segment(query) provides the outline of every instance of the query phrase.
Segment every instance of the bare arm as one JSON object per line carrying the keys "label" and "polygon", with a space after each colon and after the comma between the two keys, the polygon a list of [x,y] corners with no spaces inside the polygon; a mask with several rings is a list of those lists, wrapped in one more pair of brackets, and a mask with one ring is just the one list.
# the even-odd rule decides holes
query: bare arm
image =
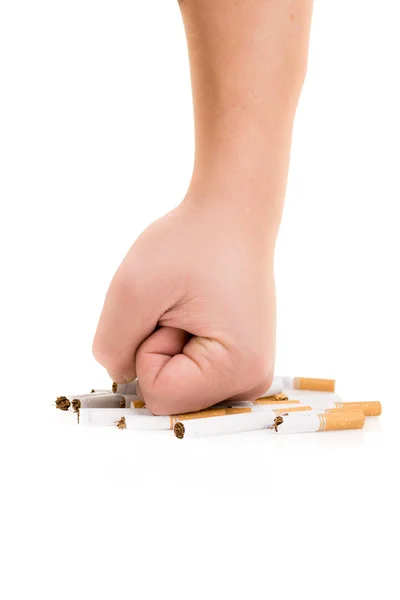
{"label": "bare arm", "polygon": [[275,244],[285,194],[293,121],[306,69],[312,0],[181,0],[180,4],[187,35],[192,78],[196,147],[193,176],[186,198],[176,209],[149,227],[132,246],[113,279],[107,295],[94,342],[94,356],[106,367],[114,380],[122,382],[138,376],[142,393],[150,409],[156,414],[169,414],[204,408],[226,398],[254,399],[268,388],[273,375],[275,351],[275,300],[273,266]]}

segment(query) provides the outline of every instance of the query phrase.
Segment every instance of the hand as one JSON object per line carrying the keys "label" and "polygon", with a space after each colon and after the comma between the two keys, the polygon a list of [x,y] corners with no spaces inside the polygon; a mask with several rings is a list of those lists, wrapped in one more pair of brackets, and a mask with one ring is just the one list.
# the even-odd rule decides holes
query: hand
{"label": "hand", "polygon": [[213,202],[197,202],[190,199],[145,230],[133,245],[114,276],[107,294],[93,345],[94,356],[108,371],[114,381],[123,382],[138,377],[142,395],[153,414],[174,414],[202,409],[228,398],[253,399],[268,389],[273,375],[275,344],[275,301],[273,271],[273,257],[276,232],[268,230],[268,223],[261,223],[249,213],[249,208],[236,202],[226,202],[224,208]]}

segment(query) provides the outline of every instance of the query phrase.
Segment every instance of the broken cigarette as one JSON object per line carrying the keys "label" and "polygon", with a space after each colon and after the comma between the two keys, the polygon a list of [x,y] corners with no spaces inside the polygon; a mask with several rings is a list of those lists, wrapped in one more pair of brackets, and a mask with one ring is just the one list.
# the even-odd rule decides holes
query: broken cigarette
{"label": "broken cigarette", "polygon": [[114,382],[112,384],[112,392],[114,393],[118,393],[124,395],[136,395],[137,379],[133,381],[128,383],[121,384]]}
{"label": "broken cigarette", "polygon": [[282,393],[284,389],[293,389],[308,390],[330,392],[335,392],[335,380],[327,379],[308,378],[300,377],[274,376],[271,387],[259,396],[261,397],[272,396],[276,394]]}
{"label": "broken cigarette", "polygon": [[[99,408],[79,408],[79,414],[80,424],[88,426],[94,425],[99,426],[111,426],[120,421],[123,416],[126,419],[134,415],[138,418],[144,418],[152,413],[147,409],[115,408]],[[136,416],[140,414],[140,417]]]}
{"label": "broken cigarette", "polygon": [[229,406],[246,406],[250,405],[265,406],[266,409],[272,408],[289,407],[298,405],[307,406],[312,409],[327,409],[362,410],[366,416],[379,416],[383,410],[380,401],[350,402],[343,402],[339,395],[332,393],[315,393],[313,394],[303,394],[299,396],[294,395],[294,397],[287,400],[282,400],[278,402],[265,398],[260,398],[251,402],[245,401],[226,404]]}
{"label": "broken cigarette", "polygon": [[82,408],[125,408],[125,399],[123,395],[110,393],[111,394],[91,394],[79,396],[76,396],[72,399],[71,404],[75,411]]}
{"label": "broken cigarette", "polygon": [[322,396],[317,397],[304,397],[303,401],[315,408],[339,408],[346,409],[350,411],[355,410],[361,410],[365,416],[379,416],[382,412],[382,407],[380,401],[351,402],[325,400]]}
{"label": "broken cigarette", "polygon": [[[250,431],[275,428],[282,423],[285,416],[289,416],[289,411],[293,411],[293,415],[306,418],[311,415],[320,419],[326,424],[325,429],[347,429],[360,427],[359,422],[364,423],[364,414],[360,411],[354,411],[350,413],[341,409],[311,409],[307,406],[299,405],[295,407],[266,408],[258,406],[254,406],[244,414],[235,414],[221,418],[191,421],[183,423],[181,419],[173,426],[175,436],[181,439],[185,436],[192,437],[198,437]],[[351,426],[354,413],[357,417],[357,424]],[[347,422],[348,426],[340,425]]]}
{"label": "broken cigarette", "polygon": [[126,408],[145,408],[145,402],[138,396],[134,394],[125,394]]}
{"label": "broken cigarette", "polygon": [[381,415],[382,411],[382,407],[380,401],[368,401],[364,402],[344,402],[340,403],[340,402],[335,403],[336,407],[340,407],[344,409],[355,410],[361,410],[365,416],[377,416]]}
{"label": "broken cigarette", "polygon": [[279,419],[270,427],[279,433],[299,433],[316,432],[336,430],[360,429],[364,426],[365,420],[365,416],[363,412],[358,410],[348,411],[323,412],[315,411],[303,414],[299,413],[284,414],[276,418]]}
{"label": "broken cigarette", "polygon": [[227,415],[233,415],[253,412],[251,407],[239,407],[237,408],[225,408],[211,409],[190,413],[168,416],[150,416],[146,417],[142,416],[130,415],[126,417],[126,428],[133,430],[172,430],[177,422],[190,420],[209,419],[213,420],[214,417],[224,417]]}
{"label": "broken cigarette", "polygon": [[224,416],[217,416],[211,419],[198,419],[183,421],[178,421],[174,424],[173,429],[175,436],[179,439],[186,437],[199,437],[243,432],[264,429],[272,426],[277,415],[272,410],[254,411],[254,413],[251,408],[243,414],[228,414]]}
{"label": "broken cigarette", "polygon": [[124,403],[122,395],[117,395],[113,394],[109,391],[105,391],[93,391],[87,394],[61,396],[56,399],[56,407],[64,411],[68,410],[71,408],[76,411],[79,407],[96,406],[102,407],[103,406],[112,407],[116,406],[120,407],[122,401]]}
{"label": "broken cigarette", "polygon": [[283,383],[284,389],[291,389],[306,390],[328,392],[335,392],[335,380],[329,379],[306,378],[302,377],[290,377],[284,376],[279,378]]}

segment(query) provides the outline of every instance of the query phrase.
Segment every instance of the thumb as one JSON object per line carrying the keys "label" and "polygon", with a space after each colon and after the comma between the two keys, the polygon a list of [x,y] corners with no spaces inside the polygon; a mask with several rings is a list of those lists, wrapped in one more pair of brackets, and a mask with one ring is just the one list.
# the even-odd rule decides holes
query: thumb
{"label": "thumb", "polygon": [[202,337],[192,336],[183,330],[170,327],[161,327],[146,339],[139,348],[136,355],[136,364],[141,393],[149,409],[155,414],[177,414],[184,412],[200,410],[228,397],[238,391],[234,386],[236,373],[228,349],[216,340]]}
{"label": "thumb", "polygon": [[130,280],[120,279],[117,274],[114,278],[107,293],[93,343],[93,355],[98,362],[106,368],[112,380],[118,383],[125,383],[131,381],[136,377],[135,357],[138,346],[155,330],[160,315],[159,304],[154,298],[160,298],[160,294],[155,294],[151,284],[138,286]]}

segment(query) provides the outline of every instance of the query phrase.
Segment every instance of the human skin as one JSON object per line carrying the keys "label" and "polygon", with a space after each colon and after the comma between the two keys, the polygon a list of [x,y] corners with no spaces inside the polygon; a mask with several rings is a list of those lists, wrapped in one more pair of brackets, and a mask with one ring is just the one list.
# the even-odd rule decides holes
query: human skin
{"label": "human skin", "polygon": [[286,189],[293,123],[306,71],[312,0],[180,0],[180,6],[187,36],[192,82],[195,129],[195,159],[192,179],[186,196],[177,208],[154,223],[139,236],[120,265],[109,287],[93,344],[94,357],[107,369],[113,381],[124,383],[138,377],[142,395],[153,414],[172,414],[200,410],[227,398],[252,400],[268,389],[273,376],[275,352],[275,324],[274,253]]}

